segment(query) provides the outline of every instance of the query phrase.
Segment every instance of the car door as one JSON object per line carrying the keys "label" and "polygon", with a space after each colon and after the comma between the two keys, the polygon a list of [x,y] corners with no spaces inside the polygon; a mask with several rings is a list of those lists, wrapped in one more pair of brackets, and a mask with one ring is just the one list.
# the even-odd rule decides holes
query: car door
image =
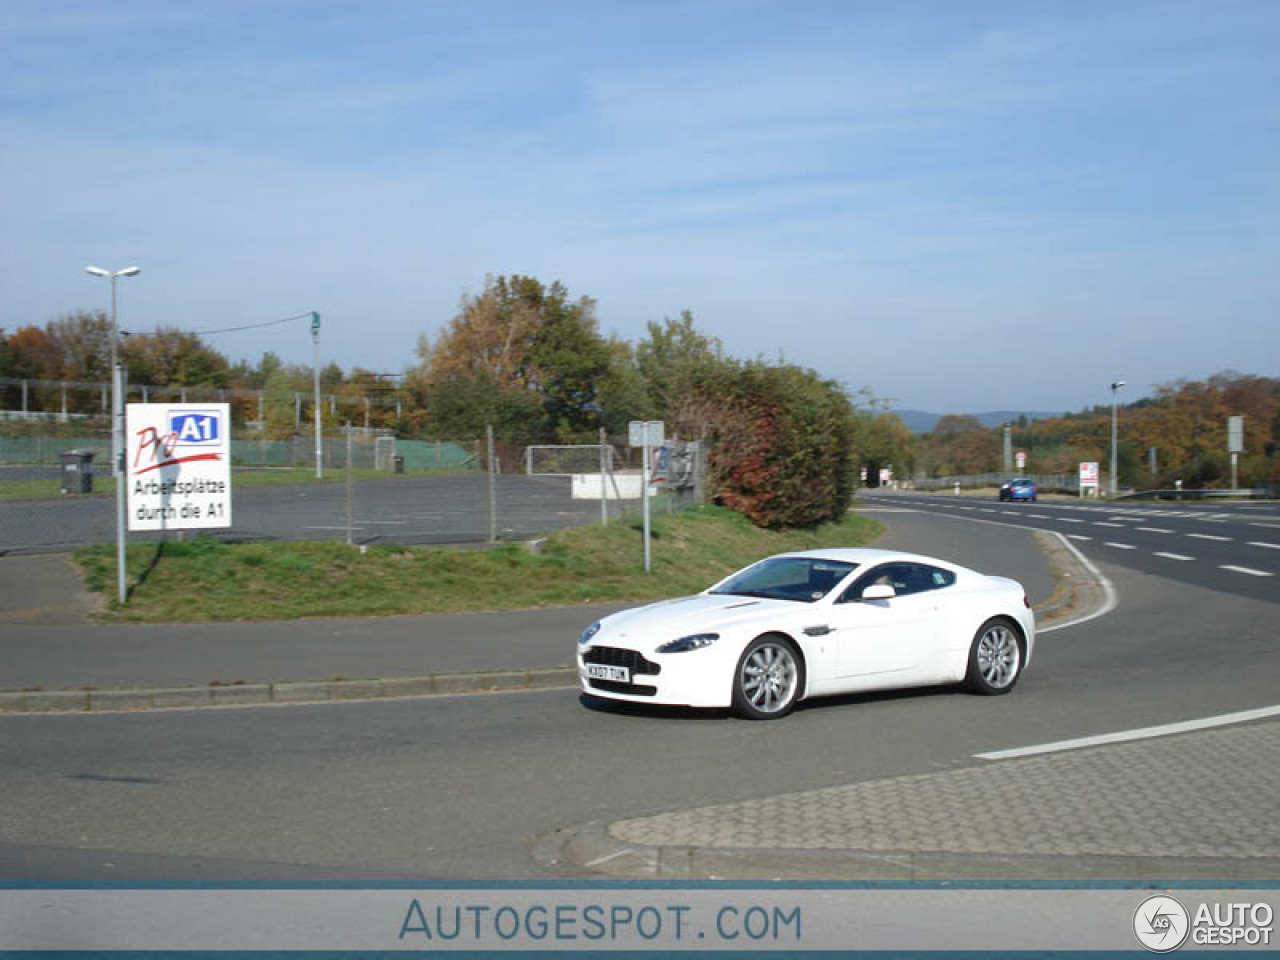
{"label": "car door", "polygon": [[[836,677],[851,678],[909,670],[917,666],[935,647],[939,633],[939,604],[929,568],[914,563],[892,562],[872,568],[850,586],[831,608],[831,641],[835,648]],[[865,588],[876,584],[893,586],[894,596],[887,599],[863,599]]]}

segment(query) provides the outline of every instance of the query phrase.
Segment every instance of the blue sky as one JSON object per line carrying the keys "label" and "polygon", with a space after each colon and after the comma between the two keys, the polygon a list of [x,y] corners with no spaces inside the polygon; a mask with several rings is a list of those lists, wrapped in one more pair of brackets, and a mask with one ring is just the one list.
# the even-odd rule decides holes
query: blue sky
{"label": "blue sky", "polygon": [[[395,373],[413,362],[418,334],[434,337],[489,274],[526,273],[597,299],[602,331],[636,341],[648,322],[686,310],[735,357],[784,358],[903,406],[949,413],[998,409],[1074,410],[1109,401],[1109,382],[1123,376],[1134,400],[1157,384],[1229,370],[1280,377],[1280,3],[1266,2],[696,2],[102,2],[3,0],[0,18],[0,324],[10,330],[108,303],[107,284],[82,268],[142,266],[140,277],[119,281],[123,328],[208,330],[322,312],[322,361]],[[274,351],[289,362],[311,363],[307,325],[299,323],[207,338],[233,360]]]}

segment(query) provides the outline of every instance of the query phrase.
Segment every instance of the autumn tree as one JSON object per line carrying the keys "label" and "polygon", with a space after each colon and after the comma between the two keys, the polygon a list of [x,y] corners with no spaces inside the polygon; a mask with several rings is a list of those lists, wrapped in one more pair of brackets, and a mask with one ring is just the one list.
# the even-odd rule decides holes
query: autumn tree
{"label": "autumn tree", "polygon": [[[498,394],[532,393],[541,409],[541,418],[535,430],[536,437],[566,441],[592,440],[603,418],[598,396],[612,359],[608,345],[599,333],[594,301],[585,297],[570,301],[567,289],[558,282],[546,286],[530,276],[487,277],[484,290],[476,297],[464,297],[461,310],[434,345],[419,344],[426,356],[420,369],[409,376],[411,392],[443,390],[452,380],[467,381],[451,395],[479,400],[484,385]],[[524,401],[514,407],[499,398],[489,398],[497,408],[524,409]]]}
{"label": "autumn tree", "polygon": [[926,439],[922,449],[932,476],[967,475],[998,471],[1000,465],[1001,441],[997,432],[986,427],[975,417],[963,415],[947,415],[940,418],[930,435]]}

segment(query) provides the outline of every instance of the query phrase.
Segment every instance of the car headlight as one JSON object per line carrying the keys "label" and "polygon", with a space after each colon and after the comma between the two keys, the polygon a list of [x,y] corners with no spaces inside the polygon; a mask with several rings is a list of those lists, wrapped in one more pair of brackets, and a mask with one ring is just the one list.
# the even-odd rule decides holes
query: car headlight
{"label": "car headlight", "polygon": [[579,638],[579,645],[585,645],[598,633],[601,628],[601,623],[597,621],[588,626],[582,633]]}
{"label": "car headlight", "polygon": [[709,646],[719,638],[719,634],[711,633],[686,636],[666,643],[657,648],[657,653],[676,653],[693,651]]}

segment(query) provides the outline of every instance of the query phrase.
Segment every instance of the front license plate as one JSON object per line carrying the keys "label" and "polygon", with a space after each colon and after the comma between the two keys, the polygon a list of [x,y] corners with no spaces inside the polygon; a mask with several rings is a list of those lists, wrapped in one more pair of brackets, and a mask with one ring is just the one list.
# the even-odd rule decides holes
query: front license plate
{"label": "front license plate", "polygon": [[631,683],[630,670],[625,667],[596,664],[589,664],[585,667],[589,678],[624,683]]}

